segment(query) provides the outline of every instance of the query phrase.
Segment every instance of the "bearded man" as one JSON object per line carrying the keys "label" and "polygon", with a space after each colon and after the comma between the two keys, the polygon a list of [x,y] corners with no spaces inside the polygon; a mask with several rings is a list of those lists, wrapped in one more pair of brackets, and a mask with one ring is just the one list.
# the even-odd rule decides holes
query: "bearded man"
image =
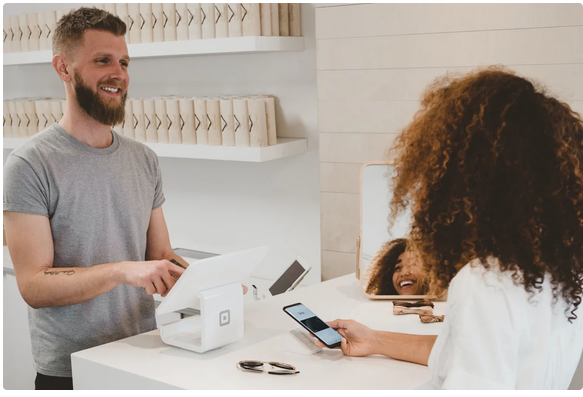
{"label": "bearded man", "polygon": [[40,133],[9,155],[4,168],[4,222],[8,247],[14,266],[19,291],[29,307],[29,320],[37,389],[71,389],[73,385],[70,353],[156,329],[154,294],[166,295],[184,270],[169,261],[173,259],[188,267],[184,260],[173,253],[162,209],[165,199],[162,189],[161,171],[155,153],[144,145],[114,132],[111,127],[123,121],[129,80],[128,69],[130,61],[124,37],[126,26],[119,18],[97,8],[81,8],[62,17],[54,33],[52,65],[64,84],[66,96],[66,109],[61,120]]}

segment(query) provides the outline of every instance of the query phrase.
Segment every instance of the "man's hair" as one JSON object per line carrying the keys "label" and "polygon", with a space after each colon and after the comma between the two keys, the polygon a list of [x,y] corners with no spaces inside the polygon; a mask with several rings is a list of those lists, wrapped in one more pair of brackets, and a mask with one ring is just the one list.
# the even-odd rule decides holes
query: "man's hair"
{"label": "man's hair", "polygon": [[391,222],[409,206],[413,207],[412,237],[423,255],[426,268],[441,287],[446,287],[462,266],[477,258],[488,269],[487,257],[497,258],[502,271],[511,271],[515,283],[522,284],[527,292],[541,291],[544,277],[549,275],[555,303],[562,296],[570,312],[569,321],[578,317],[574,313],[581,302],[583,282],[583,124],[581,116],[564,103],[546,94],[543,89],[505,69],[493,67],[473,72],[459,78],[446,77],[436,80],[424,94],[419,111],[397,140],[393,198],[391,202]]}
{"label": "man's hair", "polygon": [[122,20],[108,12],[94,7],[91,8],[83,7],[67,13],[58,21],[53,38],[53,55],[67,53],[79,45],[83,38],[84,32],[90,29],[108,32],[112,33],[117,36],[123,36],[126,32],[126,25]]}

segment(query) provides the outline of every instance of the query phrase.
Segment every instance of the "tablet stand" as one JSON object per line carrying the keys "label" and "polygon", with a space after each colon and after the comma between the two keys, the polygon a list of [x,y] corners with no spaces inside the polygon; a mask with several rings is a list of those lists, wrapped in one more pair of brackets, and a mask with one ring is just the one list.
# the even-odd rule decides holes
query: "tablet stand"
{"label": "tablet stand", "polygon": [[308,332],[302,328],[296,328],[285,335],[284,348],[285,351],[298,354],[307,356],[315,354],[323,350],[323,348],[316,345],[316,339],[309,336]]}
{"label": "tablet stand", "polygon": [[243,338],[244,332],[243,297],[242,288],[240,282],[235,282],[199,291],[196,295],[200,304],[200,315],[194,316],[165,325],[160,328],[160,336],[164,343],[199,353],[205,352],[239,340]]}

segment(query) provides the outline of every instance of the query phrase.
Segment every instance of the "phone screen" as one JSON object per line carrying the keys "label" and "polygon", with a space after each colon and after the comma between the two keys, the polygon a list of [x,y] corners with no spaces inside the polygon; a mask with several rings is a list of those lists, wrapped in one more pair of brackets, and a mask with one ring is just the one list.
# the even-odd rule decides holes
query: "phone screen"
{"label": "phone screen", "polygon": [[284,311],[287,313],[315,336],[328,347],[336,347],[340,345],[342,337],[337,331],[330,327],[323,321],[319,318],[305,306],[302,304],[296,304],[294,305],[284,307]]}
{"label": "phone screen", "polygon": [[274,296],[286,292],[293,284],[305,271],[304,267],[296,260],[281,276],[269,289],[270,293]]}

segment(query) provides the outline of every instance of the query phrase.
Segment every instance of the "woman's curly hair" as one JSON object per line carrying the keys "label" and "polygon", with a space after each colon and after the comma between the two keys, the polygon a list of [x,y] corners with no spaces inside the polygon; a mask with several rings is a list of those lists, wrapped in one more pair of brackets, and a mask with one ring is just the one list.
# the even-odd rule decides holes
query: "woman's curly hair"
{"label": "woman's curly hair", "polygon": [[578,317],[574,314],[581,302],[583,279],[583,125],[581,117],[566,104],[546,94],[543,89],[505,69],[494,67],[475,71],[461,77],[446,76],[435,81],[425,92],[418,112],[395,142],[396,173],[393,179],[393,193],[390,222],[394,223],[397,214],[412,206],[413,216],[411,237],[418,247],[435,289],[445,288],[460,269],[473,259],[478,259],[488,269],[487,257],[497,257],[502,271],[512,270],[514,282],[523,285],[526,291],[534,295],[534,290],[540,291],[546,273],[550,276],[555,304],[560,296],[566,301],[569,321]]}

